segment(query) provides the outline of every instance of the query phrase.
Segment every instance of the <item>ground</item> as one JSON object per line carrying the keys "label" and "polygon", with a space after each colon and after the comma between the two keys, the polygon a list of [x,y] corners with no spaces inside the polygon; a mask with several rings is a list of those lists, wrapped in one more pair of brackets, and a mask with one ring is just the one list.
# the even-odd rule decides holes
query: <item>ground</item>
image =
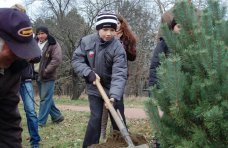
{"label": "ground", "polygon": [[[144,110],[142,109],[144,108],[125,108],[125,114],[126,118],[133,119],[146,119],[147,117],[147,116]],[[57,105],[60,110],[67,110],[80,111],[84,111],[89,112],[89,107],[85,106],[68,105],[67,105]]]}

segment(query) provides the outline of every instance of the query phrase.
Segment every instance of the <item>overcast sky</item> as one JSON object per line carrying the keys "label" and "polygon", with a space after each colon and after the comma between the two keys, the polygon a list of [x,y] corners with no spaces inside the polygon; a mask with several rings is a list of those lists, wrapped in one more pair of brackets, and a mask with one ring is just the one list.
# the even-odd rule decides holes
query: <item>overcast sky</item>
{"label": "overcast sky", "polygon": [[[0,0],[0,8],[7,8],[11,7],[15,4],[20,4],[24,6],[26,6],[25,3],[24,4],[25,0]],[[36,1],[36,2],[31,5],[30,5],[27,7],[26,7],[26,11],[29,17],[33,19],[35,19],[35,15],[37,11],[36,11],[40,5],[40,1]]]}
{"label": "overcast sky", "polygon": [[[0,0],[0,8],[8,8],[12,6],[17,3],[19,4],[23,4],[21,5],[25,6],[24,1],[26,0]],[[31,15],[32,17],[35,13],[33,12],[38,8],[40,4],[39,1],[36,1],[36,2],[32,4],[32,10],[31,8],[30,10],[31,6],[30,4],[30,9],[28,6],[26,9],[29,16]],[[228,0],[218,0],[220,1],[227,6],[228,6]]]}

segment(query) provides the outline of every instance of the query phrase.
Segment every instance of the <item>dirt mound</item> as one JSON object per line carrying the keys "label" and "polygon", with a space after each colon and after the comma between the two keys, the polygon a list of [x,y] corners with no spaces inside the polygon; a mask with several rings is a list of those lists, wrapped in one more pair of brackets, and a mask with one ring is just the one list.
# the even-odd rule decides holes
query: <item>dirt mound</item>
{"label": "dirt mound", "polygon": [[[112,135],[108,137],[106,142],[104,143],[99,144],[95,144],[91,146],[87,147],[90,148],[115,148],[128,147],[128,144],[127,144],[119,131],[114,131]],[[141,145],[142,144],[146,144],[148,143],[144,136],[135,134],[131,134],[130,132],[130,136],[135,146]]]}

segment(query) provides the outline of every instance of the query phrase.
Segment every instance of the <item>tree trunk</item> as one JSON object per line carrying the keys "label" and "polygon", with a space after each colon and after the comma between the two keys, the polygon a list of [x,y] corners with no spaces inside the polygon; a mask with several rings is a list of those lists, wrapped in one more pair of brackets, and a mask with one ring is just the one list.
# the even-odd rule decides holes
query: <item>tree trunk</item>
{"label": "tree trunk", "polygon": [[78,100],[82,92],[84,91],[85,87],[85,83],[84,79],[80,77],[75,73],[73,71],[72,78],[73,82],[72,80],[73,85],[72,83],[73,88],[72,93],[72,98],[70,99],[74,100]]}

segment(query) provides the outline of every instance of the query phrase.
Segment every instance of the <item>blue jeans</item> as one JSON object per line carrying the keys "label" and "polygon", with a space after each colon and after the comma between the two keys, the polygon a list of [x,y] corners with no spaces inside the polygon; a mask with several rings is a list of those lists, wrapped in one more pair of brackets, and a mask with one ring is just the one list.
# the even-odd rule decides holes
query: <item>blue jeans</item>
{"label": "blue jeans", "polygon": [[29,81],[25,81],[21,82],[20,89],[20,94],[23,101],[25,113],[26,113],[27,123],[28,129],[30,136],[30,142],[32,147],[37,146],[39,145],[40,137],[38,131],[38,122],[37,113],[36,115],[35,107],[34,103],[35,103],[34,97],[34,93],[33,89],[32,82],[30,79]]}
{"label": "blue jeans", "polygon": [[39,119],[39,125],[41,125],[41,126],[46,124],[48,117],[49,113],[51,116],[52,121],[55,121],[59,119],[62,115],[60,111],[55,105],[53,97],[54,93],[55,81],[53,80],[49,81],[37,81],[38,86],[39,90],[40,100]]}

